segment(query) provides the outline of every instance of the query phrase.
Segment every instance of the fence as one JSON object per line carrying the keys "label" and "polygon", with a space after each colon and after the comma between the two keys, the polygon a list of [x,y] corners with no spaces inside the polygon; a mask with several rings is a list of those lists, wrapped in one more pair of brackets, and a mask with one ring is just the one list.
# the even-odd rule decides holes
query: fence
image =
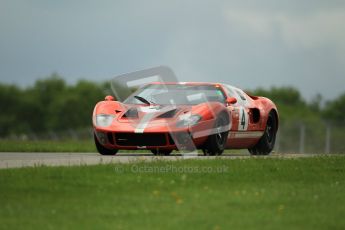
{"label": "fence", "polygon": [[[281,122],[278,130],[275,151],[281,153],[345,153],[345,125],[340,125],[324,123],[304,123],[297,121],[291,121],[289,122]],[[69,140],[92,140],[93,136],[93,132],[91,127],[77,130],[71,129],[64,131],[52,131],[45,133],[33,133],[13,135],[5,139],[28,140],[54,140],[58,141]]]}
{"label": "fence", "polygon": [[275,151],[285,153],[289,152],[296,153],[345,153],[345,126],[327,123],[307,123],[299,122],[293,121],[295,122],[287,122],[281,123],[277,134],[277,138],[276,142]]}

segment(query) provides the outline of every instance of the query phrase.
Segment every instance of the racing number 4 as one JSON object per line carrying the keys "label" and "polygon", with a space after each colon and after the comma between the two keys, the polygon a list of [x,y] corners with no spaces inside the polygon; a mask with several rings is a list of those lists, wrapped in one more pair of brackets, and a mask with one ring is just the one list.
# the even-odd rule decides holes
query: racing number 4
{"label": "racing number 4", "polygon": [[245,130],[246,121],[245,117],[246,119],[244,109],[242,109],[241,123],[239,124],[242,126],[242,130]]}
{"label": "racing number 4", "polygon": [[241,131],[246,131],[248,128],[248,123],[249,117],[247,113],[246,114],[246,109],[242,107],[240,108],[239,109],[239,119],[238,130]]}

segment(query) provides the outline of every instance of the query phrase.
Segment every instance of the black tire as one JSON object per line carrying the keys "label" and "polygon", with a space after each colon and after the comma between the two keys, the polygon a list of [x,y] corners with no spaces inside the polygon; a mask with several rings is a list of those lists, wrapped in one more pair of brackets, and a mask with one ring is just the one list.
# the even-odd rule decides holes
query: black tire
{"label": "black tire", "polygon": [[154,155],[161,156],[167,156],[171,154],[172,150],[168,150],[156,149],[152,149],[151,151]]}
{"label": "black tire", "polygon": [[[204,154],[205,155],[209,155],[213,156],[216,155],[220,155],[223,153],[227,139],[228,135],[228,131],[224,132],[219,132],[208,137],[208,139],[205,144],[203,149],[202,150]],[[225,114],[221,114],[217,119],[215,123],[215,128],[219,131],[220,127],[225,126],[229,124],[229,119]]]}
{"label": "black tire", "polygon": [[251,154],[254,155],[269,155],[272,151],[274,147],[276,138],[277,126],[277,118],[275,113],[273,110],[269,113],[268,117],[265,131],[263,135],[257,144],[253,147],[248,149]]}
{"label": "black tire", "polygon": [[94,135],[94,139],[96,147],[96,148],[101,155],[117,155],[115,154],[119,151],[116,149],[110,149],[106,148],[100,144],[95,134]]}

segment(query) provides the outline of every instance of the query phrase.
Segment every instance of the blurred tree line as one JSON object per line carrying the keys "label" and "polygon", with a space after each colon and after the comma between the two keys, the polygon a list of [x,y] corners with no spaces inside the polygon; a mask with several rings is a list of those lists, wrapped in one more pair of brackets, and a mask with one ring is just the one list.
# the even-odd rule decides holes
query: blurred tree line
{"label": "blurred tree line", "polygon": [[298,90],[292,87],[274,87],[268,90],[260,89],[253,91],[253,95],[263,95],[273,100],[276,104],[278,108],[280,117],[279,140],[276,147],[282,152],[298,152],[321,153],[345,153],[345,92],[334,100],[330,100],[325,102],[320,94],[316,95],[310,102],[305,101]]}
{"label": "blurred tree line", "polygon": [[303,98],[298,90],[292,87],[273,87],[269,90],[263,89],[257,89],[253,91],[253,94],[267,97],[271,99],[277,106],[280,114],[280,118],[282,122],[295,120],[302,122],[311,122],[315,121],[335,125],[345,125],[345,92],[341,95],[335,99],[324,102],[321,95],[317,94],[310,102],[306,102]]}
{"label": "blurred tree line", "polygon": [[[57,74],[53,74],[45,79],[37,80],[33,86],[25,88],[21,88],[14,85],[0,84],[0,103],[1,107],[0,120],[0,137],[7,137],[12,134],[18,134],[43,133],[52,131],[56,132],[68,129],[79,129],[91,126],[91,116],[95,103],[103,99],[105,95],[112,94],[109,82],[98,83],[82,80],[73,85],[69,85]],[[323,103],[321,95],[316,95],[314,99],[309,102],[305,101],[297,89],[290,87],[274,87],[270,89],[257,89],[250,92],[254,95],[266,96],[276,103],[280,115],[281,123],[286,131],[295,127],[303,123],[312,129],[320,127],[320,123],[335,126],[345,126],[345,93],[333,100]],[[315,136],[323,136],[326,130],[320,128],[320,132],[313,132]],[[292,138],[297,135],[290,135]]]}
{"label": "blurred tree line", "polygon": [[81,80],[74,85],[67,85],[65,81],[57,74],[53,74],[47,79],[39,80],[31,87],[23,89],[13,85],[0,84],[0,103],[1,107],[0,120],[0,136],[3,137],[11,134],[26,133],[42,133],[53,130],[57,131],[69,129],[76,129],[86,127],[91,125],[91,115],[95,104],[104,98],[104,95],[109,94],[111,91],[108,83],[99,84],[85,80]]}

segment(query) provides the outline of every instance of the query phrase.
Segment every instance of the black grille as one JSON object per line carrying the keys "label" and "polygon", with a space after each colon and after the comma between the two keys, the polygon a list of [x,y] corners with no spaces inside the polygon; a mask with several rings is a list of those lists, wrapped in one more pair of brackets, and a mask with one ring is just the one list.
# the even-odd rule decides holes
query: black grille
{"label": "black grille", "polygon": [[107,133],[108,140],[110,144],[114,145],[114,141],[113,134],[111,133]]}
{"label": "black grille", "polygon": [[170,133],[168,137],[169,139],[169,143],[170,145],[174,145],[175,143],[173,138]]}
{"label": "black grille", "polygon": [[[189,133],[185,132],[175,132],[177,133],[173,133],[169,134],[169,140],[170,144],[174,145],[177,143],[181,145],[182,144],[187,144],[191,137]],[[176,143],[175,142],[176,140]]]}
{"label": "black grille", "polygon": [[165,134],[157,133],[116,133],[115,136],[115,140],[117,145],[124,146],[165,146],[167,143]]}

